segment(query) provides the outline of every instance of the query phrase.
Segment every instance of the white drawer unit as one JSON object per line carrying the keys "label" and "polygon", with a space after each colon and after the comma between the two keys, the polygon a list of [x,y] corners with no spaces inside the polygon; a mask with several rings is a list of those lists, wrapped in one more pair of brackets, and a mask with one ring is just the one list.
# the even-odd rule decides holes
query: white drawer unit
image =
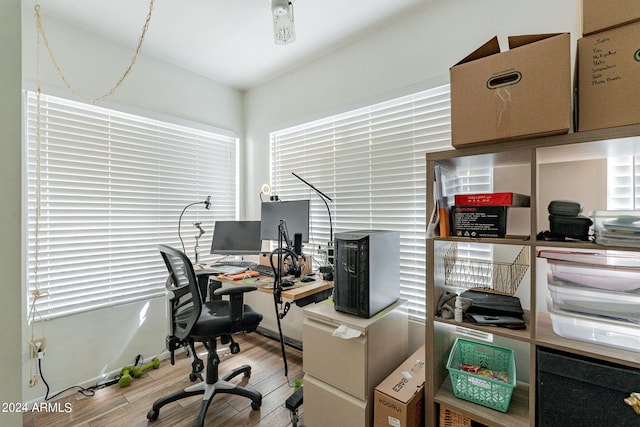
{"label": "white drawer unit", "polygon": [[368,406],[373,404],[373,402],[357,399],[351,395],[346,393],[319,380],[308,374],[304,375],[304,426],[364,426],[371,425],[372,420]]}
{"label": "white drawer unit", "polygon": [[[404,305],[406,300],[399,300],[371,318],[367,319],[336,311],[330,301],[316,304],[303,310],[305,314],[303,330],[304,404],[304,423],[308,427],[331,425],[371,425],[373,418],[373,396],[375,387],[406,359],[408,351],[408,319]],[[347,328],[359,336],[347,339],[334,335],[334,331],[340,327]],[[364,422],[355,424],[354,419],[359,419]],[[353,411],[359,412],[360,416],[354,416]]]}

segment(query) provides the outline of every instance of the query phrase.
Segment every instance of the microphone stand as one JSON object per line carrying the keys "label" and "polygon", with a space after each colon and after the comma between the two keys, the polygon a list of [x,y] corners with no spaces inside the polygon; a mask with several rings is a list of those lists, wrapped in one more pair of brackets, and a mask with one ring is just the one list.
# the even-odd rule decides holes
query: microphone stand
{"label": "microphone stand", "polygon": [[179,217],[178,226],[178,236],[181,243],[182,249],[183,252],[186,253],[184,242],[181,236],[181,221],[184,214],[187,209],[192,206],[199,204],[203,204],[205,205],[205,209],[209,210],[211,206],[211,196],[207,196],[207,200],[200,202],[194,202],[189,204],[184,207]]}
{"label": "microphone stand", "polygon": [[[277,251],[278,261],[278,269],[275,273],[273,289],[274,303],[279,334],[281,350],[284,364],[285,376],[286,378],[288,375],[288,368],[286,356],[284,338],[281,325],[281,319],[285,317],[290,308],[290,303],[287,302],[282,313],[278,310],[278,305],[282,305],[282,274],[284,269],[283,254],[283,241],[285,242],[287,249],[290,247],[285,220],[281,219],[278,228],[278,247]],[[273,267],[273,263],[271,259],[271,263]]]}
{"label": "microphone stand", "polygon": [[332,199],[314,186],[296,174],[297,173],[292,172],[292,175],[315,191],[316,193],[324,203],[326,207],[328,214],[330,226],[330,232],[329,241],[327,245],[327,263],[329,264],[325,269],[323,272],[323,279],[329,281],[333,280],[334,249],[333,234],[333,228],[331,212],[327,200],[333,203]]}
{"label": "microphone stand", "polygon": [[281,295],[282,291],[282,274],[284,266],[283,265],[283,258],[282,254],[283,244],[283,240],[286,239],[285,232],[286,224],[284,220],[280,220],[280,223],[278,227],[278,267],[277,271],[275,275],[274,288],[274,295],[276,299],[277,305],[282,303]]}
{"label": "microphone stand", "polygon": [[195,264],[199,266],[199,255],[200,249],[199,244],[199,240],[205,232],[203,228],[201,226],[201,222],[198,222],[194,223],[194,227],[199,230],[197,234],[195,236],[195,245],[194,249],[195,255]]}

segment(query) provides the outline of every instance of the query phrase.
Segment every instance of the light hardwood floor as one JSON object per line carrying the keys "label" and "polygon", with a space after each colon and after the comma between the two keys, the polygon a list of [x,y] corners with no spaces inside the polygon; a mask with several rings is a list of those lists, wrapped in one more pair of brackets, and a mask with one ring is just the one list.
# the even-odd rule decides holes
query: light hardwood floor
{"label": "light hardwood floor", "polygon": [[[70,407],[70,412],[33,412],[23,415],[23,427],[67,427],[71,426],[90,427],[162,427],[191,426],[200,405],[201,397],[195,396],[167,405],[160,410],[159,418],[152,422],[145,417],[156,399],[191,384],[188,377],[190,372],[192,359],[179,350],[176,354],[176,363],[173,367],[168,358],[162,361],[159,368],[146,371],[140,378],[135,378],[130,386],[121,389],[117,384],[96,391],[94,396],[86,397],[76,393],[56,400],[61,408]],[[216,396],[208,409],[205,426],[269,426],[279,427],[292,425],[289,411],[285,408],[285,401],[294,391],[292,384],[295,379],[302,378],[302,352],[287,346],[288,378],[284,376],[284,367],[279,342],[255,333],[233,337],[241,346],[240,354],[221,356],[220,373],[243,364],[251,364],[252,370],[250,378],[236,377],[233,381],[263,393],[262,407],[257,412],[251,409],[250,400],[242,397],[222,394]],[[206,360],[206,351],[201,347],[196,348],[201,359]],[[302,415],[302,406],[298,412]]]}

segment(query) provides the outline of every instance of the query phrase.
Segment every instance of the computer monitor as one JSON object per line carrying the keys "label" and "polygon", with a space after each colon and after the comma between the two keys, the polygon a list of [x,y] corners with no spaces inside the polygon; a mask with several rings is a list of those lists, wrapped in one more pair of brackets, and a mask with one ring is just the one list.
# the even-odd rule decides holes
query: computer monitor
{"label": "computer monitor", "polygon": [[214,227],[211,254],[228,255],[258,255],[261,249],[260,230],[260,221],[228,221],[216,221]]}
{"label": "computer monitor", "polygon": [[270,240],[275,241],[279,240],[279,229],[280,219],[285,220],[289,239],[291,244],[293,242],[295,233],[301,233],[302,237],[302,242],[309,242],[309,215],[310,200],[298,200],[296,201],[263,202],[261,208],[261,227],[260,238],[263,240]]}

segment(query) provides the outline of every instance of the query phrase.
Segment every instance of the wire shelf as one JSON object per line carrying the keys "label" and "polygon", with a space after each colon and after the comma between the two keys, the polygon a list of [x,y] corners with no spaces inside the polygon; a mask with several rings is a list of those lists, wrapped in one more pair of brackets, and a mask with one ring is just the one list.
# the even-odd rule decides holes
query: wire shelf
{"label": "wire shelf", "polygon": [[469,258],[459,258],[457,243],[453,243],[447,250],[444,257],[445,271],[445,285],[460,288],[486,289],[511,295],[515,293],[529,267],[529,246],[523,246],[512,262],[501,262]]}

